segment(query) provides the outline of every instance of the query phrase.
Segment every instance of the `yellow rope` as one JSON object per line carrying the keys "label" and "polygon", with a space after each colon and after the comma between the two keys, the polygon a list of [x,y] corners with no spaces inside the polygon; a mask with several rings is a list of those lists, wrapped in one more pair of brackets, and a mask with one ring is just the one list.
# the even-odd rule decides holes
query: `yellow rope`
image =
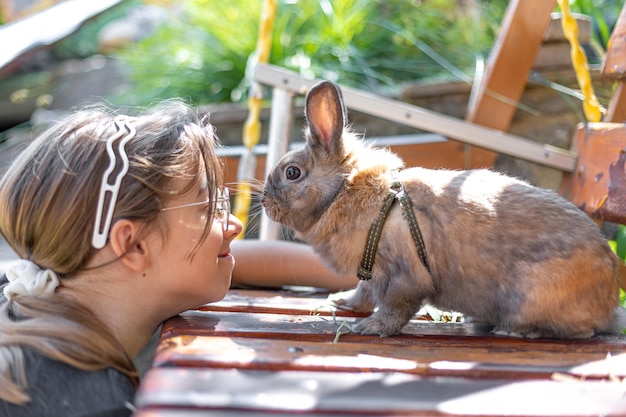
{"label": "yellow rope", "polygon": [[[262,107],[262,100],[260,88],[253,80],[250,90],[248,102],[249,112],[243,128],[243,143],[246,147],[246,153],[239,162],[238,187],[233,212],[243,223],[243,231],[237,238],[243,238],[248,221],[248,215],[251,202],[252,189],[248,178],[254,178],[256,163],[253,153],[254,146],[259,142],[261,129],[260,114]],[[266,0],[263,7],[256,48],[256,62],[268,62],[271,49],[273,25],[277,7],[277,0]]]}
{"label": "yellow rope", "polygon": [[581,91],[584,97],[583,108],[585,116],[588,122],[597,122],[601,120],[602,115],[606,111],[600,104],[594,93],[589,72],[586,56],[578,40],[578,27],[574,18],[570,12],[568,0],[558,0],[562,13],[562,26],[564,34],[571,46],[571,59]]}

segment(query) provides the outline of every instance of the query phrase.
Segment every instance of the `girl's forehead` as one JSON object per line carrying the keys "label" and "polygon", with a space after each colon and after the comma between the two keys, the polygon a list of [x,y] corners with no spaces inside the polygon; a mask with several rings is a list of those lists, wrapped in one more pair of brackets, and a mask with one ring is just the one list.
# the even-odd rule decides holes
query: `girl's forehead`
{"label": "girl's forehead", "polygon": [[189,195],[194,196],[206,196],[209,192],[209,184],[203,173],[199,173],[197,177],[192,179],[184,179],[176,178],[172,180],[171,187],[172,195],[179,196]]}

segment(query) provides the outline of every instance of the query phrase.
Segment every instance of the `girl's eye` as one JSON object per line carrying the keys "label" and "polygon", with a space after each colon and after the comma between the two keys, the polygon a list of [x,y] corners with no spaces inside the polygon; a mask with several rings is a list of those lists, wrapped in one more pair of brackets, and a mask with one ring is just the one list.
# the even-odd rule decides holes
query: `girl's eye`
{"label": "girl's eye", "polygon": [[294,180],[299,178],[301,174],[301,173],[300,169],[294,166],[290,166],[285,169],[286,178],[289,180]]}

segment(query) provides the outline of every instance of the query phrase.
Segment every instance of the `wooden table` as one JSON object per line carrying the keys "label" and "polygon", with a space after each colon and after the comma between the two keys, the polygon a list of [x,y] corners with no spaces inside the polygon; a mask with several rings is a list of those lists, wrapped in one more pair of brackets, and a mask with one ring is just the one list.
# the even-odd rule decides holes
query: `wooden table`
{"label": "wooden table", "polygon": [[326,293],[247,290],[231,290],[223,301],[186,312],[169,320],[164,324],[153,364],[140,386],[136,402],[139,417],[246,416],[264,416],[280,414],[315,415],[424,415],[611,416],[626,415],[626,337],[598,337],[584,341],[522,340],[491,335],[490,326],[466,323],[440,323],[416,319],[408,324],[401,335],[387,338],[343,333],[358,317],[347,312],[333,311],[326,303]]}

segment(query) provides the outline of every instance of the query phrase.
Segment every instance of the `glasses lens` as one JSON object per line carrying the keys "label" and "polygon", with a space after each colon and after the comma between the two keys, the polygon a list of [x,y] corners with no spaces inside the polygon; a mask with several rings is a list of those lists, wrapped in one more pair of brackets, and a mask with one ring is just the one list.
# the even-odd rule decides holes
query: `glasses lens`
{"label": "glasses lens", "polygon": [[228,231],[229,224],[230,206],[230,200],[229,191],[227,187],[223,187],[218,189],[217,202],[217,211],[216,215],[222,223],[223,232]]}

